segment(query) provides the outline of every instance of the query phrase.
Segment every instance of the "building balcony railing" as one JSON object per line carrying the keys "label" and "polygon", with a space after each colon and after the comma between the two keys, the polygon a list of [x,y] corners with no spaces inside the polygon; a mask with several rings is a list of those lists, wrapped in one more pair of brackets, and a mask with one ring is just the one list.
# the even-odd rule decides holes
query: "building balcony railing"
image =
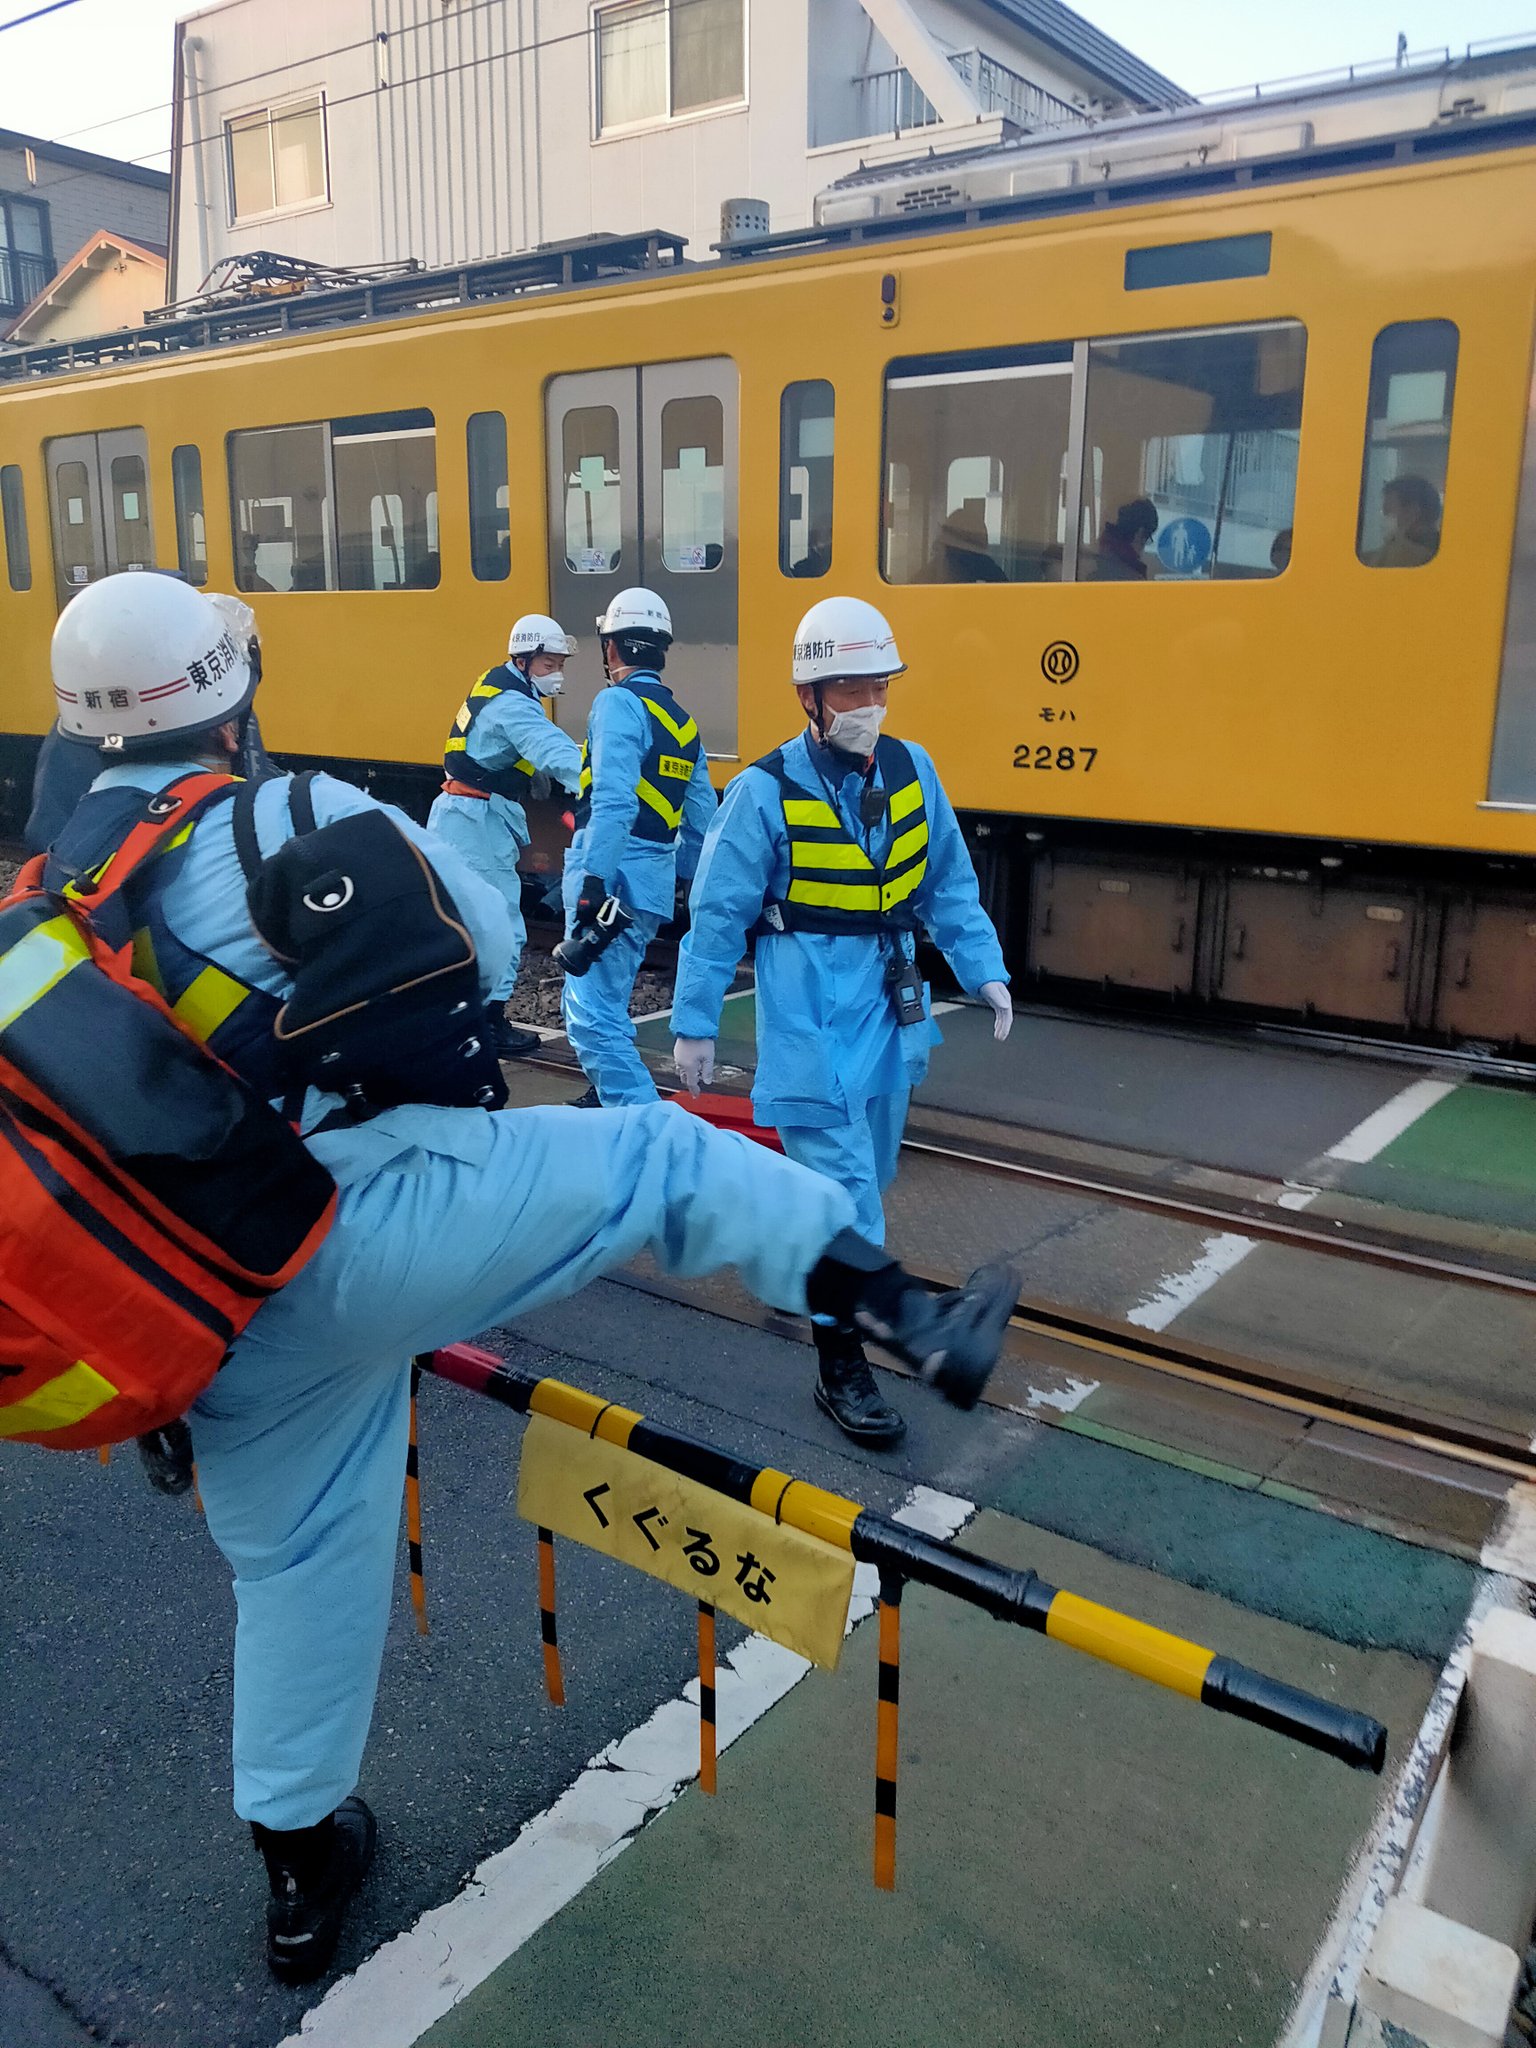
{"label": "building balcony railing", "polygon": [[46,258],[7,249],[0,249],[0,311],[20,312],[36,298],[49,283],[52,273]]}
{"label": "building balcony railing", "polygon": [[[975,47],[948,54],[950,64],[974,91],[985,114],[999,114],[1022,133],[1089,122],[1087,110],[1070,104]],[[937,125],[941,116],[904,66],[861,75],[854,82],[862,93],[863,132],[869,136]]]}

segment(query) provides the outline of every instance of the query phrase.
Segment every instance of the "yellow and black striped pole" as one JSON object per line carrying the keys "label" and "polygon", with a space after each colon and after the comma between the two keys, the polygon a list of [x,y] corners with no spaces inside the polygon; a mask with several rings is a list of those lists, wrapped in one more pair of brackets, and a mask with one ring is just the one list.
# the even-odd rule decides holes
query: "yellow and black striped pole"
{"label": "yellow and black striped pole", "polygon": [[1374,1718],[1316,1697],[1195,1644],[1047,1584],[1034,1571],[1014,1569],[915,1530],[772,1468],[760,1468],[558,1380],[519,1373],[495,1355],[467,1345],[452,1345],[419,1361],[434,1372],[519,1412],[546,1416],[638,1454],[783,1523],[835,1545],[888,1573],[957,1597],[1005,1622],[1020,1625],[1202,1703],[1322,1751],[1356,1768],[1379,1773],[1384,1765],[1388,1730]]}
{"label": "yellow and black striped pole", "polygon": [[562,1667],[559,1654],[556,1618],[556,1592],[553,1532],[541,1526],[538,1531],[539,1591],[542,1655],[547,1695],[554,1706],[563,1707],[565,1703]]}
{"label": "yellow and black striped pole", "polygon": [[899,1574],[883,1571],[880,1578],[875,1803],[874,1882],[878,1889],[895,1890],[896,1816],[899,1719],[900,1609],[903,1581]]}
{"label": "yellow and black striped pole", "polygon": [[409,1409],[409,1429],[405,1484],[410,1590],[418,1634],[425,1637],[429,1631],[424,1584],[418,1445],[418,1392],[421,1368],[413,1362]]}
{"label": "yellow and black striped pole", "polygon": [[100,1465],[104,1467],[109,1465],[111,1461],[111,1445],[104,1444],[99,1447],[98,1456]]}
{"label": "yellow and black striped pole", "polygon": [[714,1606],[701,1600],[698,1605],[699,1701],[700,1741],[700,1785],[703,1792],[713,1797],[717,1789],[716,1676],[716,1612]]}

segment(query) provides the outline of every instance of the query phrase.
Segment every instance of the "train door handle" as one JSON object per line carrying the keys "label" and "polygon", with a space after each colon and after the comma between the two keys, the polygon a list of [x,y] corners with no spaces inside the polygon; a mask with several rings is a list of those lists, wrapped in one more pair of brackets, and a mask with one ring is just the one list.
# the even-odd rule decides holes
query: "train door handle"
{"label": "train door handle", "polygon": [[1468,988],[1471,980],[1471,972],[1472,956],[1470,950],[1463,954],[1460,966],[1455,978],[1455,987],[1462,989]]}
{"label": "train door handle", "polygon": [[1048,905],[1043,908],[1039,927],[1041,936],[1051,935],[1053,931],[1053,906]]}
{"label": "train door handle", "polygon": [[1247,926],[1241,923],[1236,929],[1232,947],[1232,958],[1240,960],[1246,957]]}
{"label": "train door handle", "polygon": [[1187,923],[1185,919],[1181,917],[1176,922],[1171,949],[1175,954],[1183,952],[1186,937]]}
{"label": "train door handle", "polygon": [[1401,963],[1402,949],[1400,943],[1392,942],[1388,948],[1388,961],[1385,978],[1393,981],[1399,977]]}

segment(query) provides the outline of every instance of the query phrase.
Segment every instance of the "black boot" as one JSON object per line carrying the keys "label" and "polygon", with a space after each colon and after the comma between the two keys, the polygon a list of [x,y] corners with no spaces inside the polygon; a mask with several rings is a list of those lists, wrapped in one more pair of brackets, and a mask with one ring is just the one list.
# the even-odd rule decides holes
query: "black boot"
{"label": "black boot", "polygon": [[515,1025],[505,1016],[504,1005],[491,1000],[486,1007],[486,1030],[491,1047],[500,1061],[524,1056],[538,1049],[542,1042],[538,1033]]}
{"label": "black boot", "polygon": [[905,1419],[882,1399],[855,1328],[850,1324],[813,1324],[812,1331],[819,1360],[819,1378],[813,1394],[817,1404],[852,1441],[874,1447],[887,1447],[899,1442],[906,1432]]}
{"label": "black boot", "polygon": [[375,1818],[365,1802],[354,1794],[316,1826],[280,1832],[252,1822],[252,1837],[265,1859],[271,1893],[267,1909],[267,1958],[272,1975],[285,1984],[307,1983],[322,1975],[332,1960],[347,1905],[373,1859],[377,1833]]}
{"label": "black boot", "polygon": [[968,1409],[978,1402],[999,1352],[1004,1331],[1017,1300],[1020,1278],[1014,1268],[1000,1263],[977,1269],[963,1287],[932,1293],[881,1250],[851,1231],[842,1231],[807,1278],[807,1297],[810,1310],[851,1324],[922,1375],[955,1405]]}

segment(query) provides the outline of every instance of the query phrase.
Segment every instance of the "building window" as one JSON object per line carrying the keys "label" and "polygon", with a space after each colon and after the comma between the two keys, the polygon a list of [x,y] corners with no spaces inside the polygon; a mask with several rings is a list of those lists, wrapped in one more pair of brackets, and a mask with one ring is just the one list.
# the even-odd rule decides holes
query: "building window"
{"label": "building window", "polygon": [[0,310],[21,311],[43,291],[53,276],[47,205],[41,202],[0,194]]}
{"label": "building window", "polygon": [[490,411],[473,414],[467,422],[467,447],[471,565],[475,579],[487,581],[505,580],[510,574],[509,496],[508,445],[504,414]]}
{"label": "building window", "polygon": [[599,133],[738,103],[745,99],[745,0],[623,0],[623,4],[598,7],[594,18]]}
{"label": "building window", "polygon": [[204,586],[208,579],[205,511],[200,449],[195,445],[185,444],[174,448],[172,454],[173,497],[179,569],[188,582],[198,586]]}
{"label": "building window", "polygon": [[13,591],[24,592],[31,588],[30,552],[26,520],[23,475],[19,465],[0,465],[0,521],[3,525],[9,586]]}
{"label": "building window", "polygon": [[317,204],[329,198],[324,98],[318,94],[236,117],[226,122],[231,221]]}
{"label": "building window", "polygon": [[1290,560],[1306,346],[1305,329],[1294,320],[1090,343],[1079,579],[1093,581],[1262,579],[1282,572]]}
{"label": "building window", "polygon": [[894,583],[1036,582],[1060,580],[1063,548],[1063,503],[1073,377],[1072,346],[1061,344],[961,357],[911,359],[893,364],[887,381],[882,573]]}
{"label": "building window", "polygon": [[1393,324],[1380,332],[1373,347],[1356,548],[1360,561],[1376,568],[1407,568],[1425,565],[1439,550],[1458,353],[1458,329],[1452,321],[1434,320]]}
{"label": "building window", "polygon": [[387,590],[436,588],[440,580],[434,421],[429,410],[415,410],[233,433],[228,441],[238,587],[244,591]]}
{"label": "building window", "polygon": [[832,385],[822,379],[787,385],[781,401],[780,501],[779,561],[782,574],[798,578],[814,578],[827,574],[832,562],[833,465],[834,457],[834,394]]}

